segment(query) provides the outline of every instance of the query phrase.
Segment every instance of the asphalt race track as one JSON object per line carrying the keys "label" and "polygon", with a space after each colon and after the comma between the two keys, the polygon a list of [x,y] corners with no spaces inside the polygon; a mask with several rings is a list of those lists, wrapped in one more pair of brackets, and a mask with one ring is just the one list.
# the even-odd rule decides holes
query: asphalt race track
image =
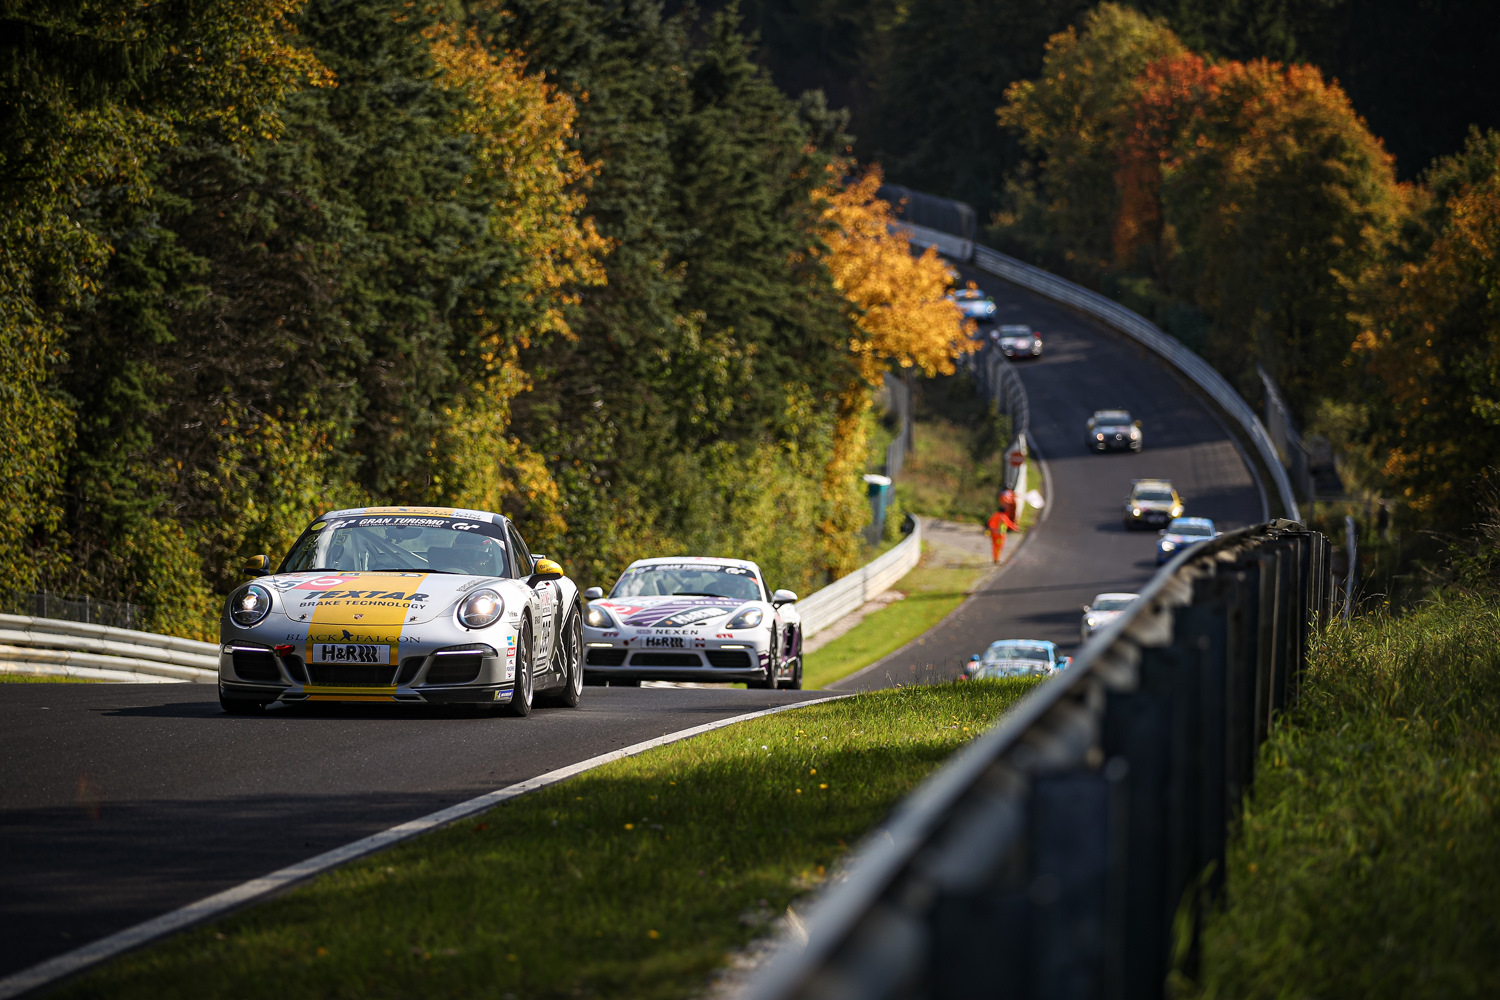
{"label": "asphalt race track", "polygon": [[[819,696],[816,692],[685,689],[586,688],[580,709],[539,709],[525,720],[396,706],[273,709],[261,718],[221,715],[212,686],[200,685],[6,684],[0,688],[0,978],[231,886],[452,804],[611,750],[715,720]],[[1133,478],[1163,476],[1175,481],[1190,514],[1210,516],[1224,529],[1264,520],[1263,496],[1223,427],[1187,386],[1145,351],[1062,309],[988,276],[968,275],[997,297],[1003,322],[1028,322],[1044,334],[1045,356],[1019,366],[1030,396],[1034,445],[1048,468],[1051,509],[1002,571],[928,635],[837,687],[848,690],[953,676],[967,657],[998,637],[1038,637],[1076,645],[1080,605],[1100,591],[1136,589],[1154,573],[1155,532],[1127,533],[1120,525],[1120,506]],[[1125,407],[1144,422],[1145,452],[1093,455],[1084,446],[1084,422],[1094,408]]]}
{"label": "asphalt race track", "polygon": [[[981,272],[965,270],[963,276],[995,297],[999,323],[1026,323],[1042,333],[1043,357],[1015,363],[1029,398],[1033,450],[1045,461],[1051,508],[1000,572],[934,630],[863,671],[833,686],[844,691],[953,678],[972,654],[1000,638],[1050,639],[1070,651],[1079,644],[1080,608],[1101,591],[1136,592],[1155,572],[1156,531],[1126,531],[1121,522],[1123,503],[1135,478],[1170,478],[1184,499],[1186,515],[1211,517],[1221,531],[1265,521],[1263,494],[1224,426],[1195,391],[1152,353],[1063,307]],[[1144,451],[1094,454],[1085,445],[1085,422],[1095,409],[1124,408],[1143,423]]]}
{"label": "asphalt race track", "polygon": [[439,809],[602,753],[723,718],[824,695],[820,692],[586,687],[578,709],[538,708],[524,720],[402,706],[313,706],[273,708],[261,717],[222,715],[210,684],[3,684],[0,692],[0,977],[255,877]]}

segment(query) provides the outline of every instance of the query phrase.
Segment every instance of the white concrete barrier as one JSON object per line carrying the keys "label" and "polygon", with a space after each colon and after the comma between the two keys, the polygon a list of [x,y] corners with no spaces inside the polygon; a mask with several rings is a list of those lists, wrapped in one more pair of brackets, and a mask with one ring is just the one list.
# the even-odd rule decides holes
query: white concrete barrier
{"label": "white concrete barrier", "polygon": [[217,644],[102,625],[16,615],[0,614],[0,672],[39,674],[115,681],[217,683],[219,650]]}
{"label": "white concrete barrier", "polygon": [[856,610],[869,600],[888,589],[920,561],[922,529],[920,518],[915,518],[916,526],[904,540],[868,564],[799,601],[796,606],[801,616],[804,638],[809,638],[846,615]]}

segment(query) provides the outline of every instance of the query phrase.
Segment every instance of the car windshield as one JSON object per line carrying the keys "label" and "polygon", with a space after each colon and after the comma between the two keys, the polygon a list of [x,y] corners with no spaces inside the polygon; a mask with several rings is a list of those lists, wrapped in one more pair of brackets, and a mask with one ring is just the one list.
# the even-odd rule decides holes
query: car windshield
{"label": "car windshield", "polygon": [[1095,423],[1102,425],[1112,425],[1127,424],[1131,423],[1131,419],[1130,414],[1126,411],[1101,411],[1095,414]]}
{"label": "car windshield", "polygon": [[297,540],[279,572],[333,571],[342,572],[427,572],[499,577],[507,572],[503,527],[494,523],[436,516],[402,515],[370,515],[318,520]]}
{"label": "car windshield", "polygon": [[1030,336],[1032,332],[1030,326],[1020,325],[1004,325],[999,328],[1000,336],[1011,337],[1021,337]]}
{"label": "car windshield", "polygon": [[1135,598],[1131,597],[1098,598],[1092,607],[1093,611],[1119,611],[1129,607]]}
{"label": "car windshield", "polygon": [[1160,502],[1168,502],[1172,501],[1172,494],[1168,491],[1156,489],[1137,489],[1134,494],[1135,501]]}
{"label": "car windshield", "polygon": [[622,598],[685,595],[721,597],[741,601],[763,600],[761,588],[753,570],[742,566],[706,563],[641,564],[627,569],[611,592],[611,598]]}
{"label": "car windshield", "polygon": [[1006,660],[1018,660],[1039,661],[1045,663],[1050,662],[1051,654],[1047,647],[1032,645],[997,645],[992,646],[986,651],[985,660],[989,661]]}
{"label": "car windshield", "polygon": [[1186,536],[1201,537],[1211,537],[1214,533],[1213,527],[1207,524],[1177,521],[1170,526],[1170,533]]}

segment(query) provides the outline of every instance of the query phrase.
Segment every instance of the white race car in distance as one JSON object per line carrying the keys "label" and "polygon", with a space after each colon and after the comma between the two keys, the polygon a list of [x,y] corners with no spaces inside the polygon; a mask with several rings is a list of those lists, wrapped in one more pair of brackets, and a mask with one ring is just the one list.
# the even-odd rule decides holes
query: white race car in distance
{"label": "white race car in distance", "polygon": [[798,595],[788,590],[769,591],[757,563],[739,559],[695,557],[669,557],[638,560],[628,567],[605,599],[601,588],[590,588],[583,593],[589,602],[584,615],[585,682],[634,685],[643,680],[707,682],[746,682],[750,688],[800,689],[802,682],[802,624],[794,605]]}

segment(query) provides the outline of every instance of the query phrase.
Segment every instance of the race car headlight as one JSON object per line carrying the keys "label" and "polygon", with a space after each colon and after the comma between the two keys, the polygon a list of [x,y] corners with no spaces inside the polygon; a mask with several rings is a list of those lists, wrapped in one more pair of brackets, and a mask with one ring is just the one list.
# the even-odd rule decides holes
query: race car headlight
{"label": "race car headlight", "polygon": [[1133,507],[1131,511],[1132,516],[1137,516],[1137,517],[1141,515],[1141,509],[1138,507]]}
{"label": "race car headlight", "polygon": [[1176,543],[1164,539],[1160,544],[1161,550],[1164,552],[1170,552],[1174,551],[1176,547]]}
{"label": "race car headlight", "polygon": [[266,588],[257,584],[251,584],[237,591],[230,599],[230,616],[237,626],[248,628],[256,625],[268,615],[272,605],[271,592]]}
{"label": "race car headlight", "polygon": [[504,609],[503,600],[497,592],[488,588],[474,591],[464,599],[459,608],[457,617],[460,623],[470,629],[484,628],[494,623],[501,615]]}
{"label": "race car headlight", "polygon": [[752,607],[746,609],[734,617],[727,625],[727,629],[741,629],[758,627],[762,622],[764,616],[761,609]]}
{"label": "race car headlight", "polygon": [[609,629],[614,628],[615,624],[608,612],[598,605],[590,604],[585,612],[585,622],[589,627],[601,629]]}
{"label": "race car headlight", "polygon": [[1099,621],[1093,616],[1089,616],[1086,620],[1087,627],[1092,628],[1096,627]]}
{"label": "race car headlight", "polygon": [[1130,430],[1129,435],[1131,439],[1138,439],[1141,435],[1139,428],[1132,427]]}
{"label": "race car headlight", "polygon": [[1101,432],[1096,432],[1096,439],[1102,442],[1105,438],[1105,434]]}
{"label": "race car headlight", "polygon": [[1174,505],[1171,510],[1171,514],[1174,518],[1180,516],[1183,511],[1183,507],[1180,505]]}

